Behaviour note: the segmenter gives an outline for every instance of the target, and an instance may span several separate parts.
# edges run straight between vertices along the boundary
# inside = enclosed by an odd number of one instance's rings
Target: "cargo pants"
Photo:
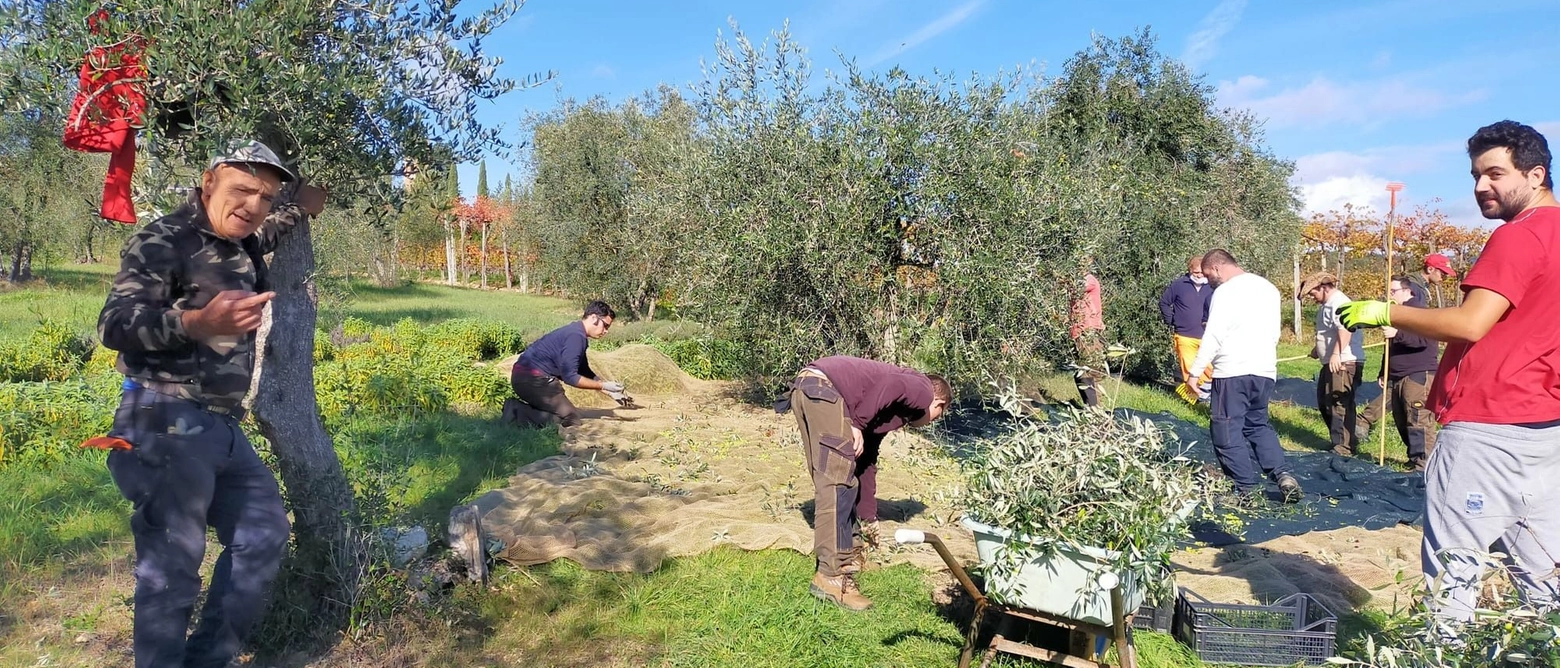
[[[795,380],[789,404],[795,414],[814,491],[814,550],[818,571],[827,577],[835,577],[848,572],[852,555],[856,547],[852,529],[860,487],[857,468],[858,458],[853,452],[852,426],[841,395],[821,373],[804,373]]]
[[[1427,407],[1429,389],[1434,379],[1434,372],[1415,372],[1395,380],[1389,380],[1385,392],[1397,430],[1407,449],[1408,458],[1411,464],[1421,462],[1433,451],[1438,427],[1434,414]],[[1360,420],[1368,427],[1380,421],[1384,415],[1380,401],[1374,401],[1367,404],[1365,409],[1360,415]]]
[[[132,449],[111,451],[107,464],[118,489],[134,505],[130,522],[136,550],[133,635],[136,668],[221,667],[237,654],[263,610],[265,592],[276,575],[291,529],[274,474],[262,462],[240,428],[236,415],[215,413],[194,402],[127,384],[110,435],[131,442]],[[210,526],[224,549],[217,559],[198,627],[187,639],[186,633],[201,586],[200,571]]]
[[[1357,406],[1356,399],[1357,389],[1363,378],[1363,365],[1355,362],[1346,362],[1338,372],[1329,371],[1325,360],[1316,380],[1318,406],[1323,419],[1329,430],[1330,439],[1335,452],[1353,454],[1359,451],[1355,429],[1357,422]]]

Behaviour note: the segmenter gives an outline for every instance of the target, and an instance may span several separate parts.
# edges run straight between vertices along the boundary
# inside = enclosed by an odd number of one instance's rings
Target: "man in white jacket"
[[[1264,278],[1244,271],[1228,250],[1216,249],[1205,254],[1202,261],[1203,273],[1216,288],[1212,296],[1209,315],[1203,341],[1188,375],[1197,378],[1212,365],[1211,416],[1211,439],[1221,467],[1243,496],[1264,494],[1263,473],[1276,483],[1286,502],[1297,502],[1303,494],[1270,423],[1268,405],[1276,381],[1276,350],[1281,328],[1281,299],[1277,288]]]

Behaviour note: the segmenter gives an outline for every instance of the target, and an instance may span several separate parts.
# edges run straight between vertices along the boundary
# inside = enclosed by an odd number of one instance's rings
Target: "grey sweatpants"
[[[1445,621],[1471,621],[1488,553],[1497,552],[1507,555],[1506,562],[1526,599],[1536,606],[1554,606],[1560,602],[1560,479],[1560,424],[1532,427],[1453,422],[1442,428],[1425,473],[1427,504],[1422,563],[1431,595],[1431,609]]]

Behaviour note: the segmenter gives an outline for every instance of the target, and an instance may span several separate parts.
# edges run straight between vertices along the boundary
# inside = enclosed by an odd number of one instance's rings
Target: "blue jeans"
[[[129,441],[135,448],[110,452],[107,465],[119,490],[134,506],[131,525],[136,550],[133,639],[136,668],[164,668],[224,666],[236,655],[263,609],[265,591],[275,576],[291,530],[274,475],[261,461],[233,417],[206,411],[198,404],[142,388],[126,389],[111,434]],[[224,550],[217,560],[198,628],[186,641],[186,633],[201,583],[199,571],[205,551],[207,526],[213,527]]]
[[[1264,483],[1259,471],[1275,481],[1279,475],[1291,472],[1292,468],[1285,458],[1276,433],[1269,421],[1268,403],[1275,384],[1273,379],[1251,375],[1226,378],[1213,377],[1211,397],[1211,440],[1221,467],[1226,475],[1233,480],[1238,489],[1243,492],[1261,487]]]

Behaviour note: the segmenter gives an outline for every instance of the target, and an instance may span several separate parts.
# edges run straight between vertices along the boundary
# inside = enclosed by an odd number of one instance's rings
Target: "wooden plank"
[[[1022,656],[1071,668],[1109,668],[1104,664],[1051,650],[1034,647],[1030,645],[999,638],[993,640],[992,649],[1000,652]]]
[[[999,609],[1005,614],[1032,621],[1072,630],[1076,630],[1098,635],[1109,635],[1111,632],[1109,627],[1089,623],[1065,618],[1034,610],[1004,606]]]

